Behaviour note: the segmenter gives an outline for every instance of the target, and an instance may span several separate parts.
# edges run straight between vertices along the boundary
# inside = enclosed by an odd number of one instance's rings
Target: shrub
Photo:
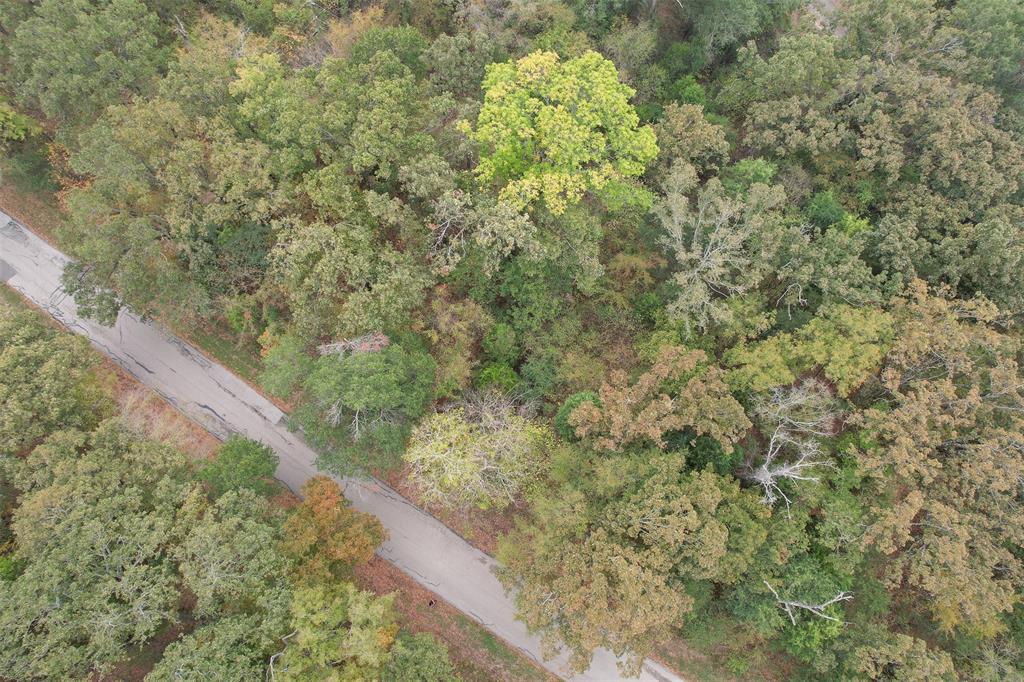
[[[514,366],[518,360],[520,354],[514,329],[506,323],[497,323],[484,336],[482,344],[484,353],[492,362]]]
[[[809,201],[805,209],[805,215],[815,225],[821,228],[825,228],[843,221],[846,214],[845,210],[836,198],[832,190],[815,193]]]
[[[707,106],[707,96],[704,88],[691,74],[678,79],[670,86],[668,94],[670,99],[680,103]]]
[[[206,464],[199,473],[199,478],[209,483],[218,497],[231,490],[248,488],[258,493],[265,494],[272,492],[275,487],[266,480],[272,478],[279,462],[278,456],[268,446],[256,441],[235,434],[222,445],[214,459]]]
[[[721,175],[721,180],[724,188],[732,195],[736,195],[746,191],[752,185],[756,183],[769,183],[775,177],[777,170],[775,165],[762,158],[748,158],[731,165],[724,169]]]
[[[519,377],[513,368],[504,363],[492,362],[483,367],[477,377],[477,385],[482,388],[487,387],[492,387],[507,391],[511,391],[519,382]]]
[[[703,67],[706,60],[704,51],[699,47],[688,41],[679,41],[671,44],[665,52],[660,62],[667,72],[670,78],[677,79],[694,72],[698,71]]]
[[[590,391],[585,391],[573,394],[567,398],[558,411],[554,419],[554,425],[556,433],[563,439],[572,442],[580,440],[576,435],[575,428],[568,423],[569,415],[584,402],[589,402],[599,406],[600,402],[597,394]]]

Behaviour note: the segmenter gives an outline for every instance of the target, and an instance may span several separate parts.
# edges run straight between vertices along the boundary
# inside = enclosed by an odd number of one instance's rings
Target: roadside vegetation
[[[522,619],[553,649],[565,643],[581,670],[599,645],[624,655],[627,673],[652,654],[700,679],[1009,680],[1024,674],[1024,406],[1020,322],[1024,306],[1024,9],[1019,0],[844,0],[834,16],[802,1],[446,0],[369,2],[282,0],[45,0],[0,7],[0,133],[5,191],[53,196],[60,211],[50,235],[80,259],[63,281],[85,313],[109,323],[123,305],[168,321],[288,407],[293,425],[319,449],[326,472],[382,475],[497,557]],[[350,577],[381,539],[376,522],[350,511],[325,479],[287,514],[254,489],[272,467],[271,453],[232,443],[201,472],[182,465],[169,450],[125,437],[123,427],[92,408],[91,366],[63,340],[46,351],[17,350],[0,402],[0,435],[17,498],[7,559],[16,588],[2,593],[3,660],[53,669],[10,673],[28,678],[106,667],[171,619],[185,588],[194,629],[168,647],[152,673],[171,675],[240,654],[255,668],[288,666],[318,680],[319,652],[349,647],[345,666],[370,679],[414,663],[449,674],[438,643],[400,634],[390,600],[358,591]],[[139,529],[137,598],[145,605],[86,633],[26,625],[23,608],[43,609],[47,565],[75,552],[76,526],[41,537],[47,505],[61,501],[86,526],[98,514]],[[130,480],[140,499],[98,496],[89,476]],[[210,576],[235,561],[245,565],[237,588]],[[25,372],[31,360],[67,364],[52,373]],[[23,652],[61,644],[60,662]],[[9,345],[37,343],[18,323]],[[94,576],[66,577],[89,595]],[[67,458],[97,462],[87,473],[66,465]]]

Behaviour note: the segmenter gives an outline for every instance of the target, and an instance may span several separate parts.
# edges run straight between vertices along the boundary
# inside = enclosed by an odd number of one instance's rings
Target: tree
[[[168,645],[160,659],[146,678],[147,682],[203,682],[214,679],[226,682],[245,682],[262,677],[270,654],[270,634],[263,629],[264,623],[259,616],[235,615],[217,619],[208,624],[199,626],[196,630]]]
[[[327,679],[377,679],[387,662],[398,630],[393,607],[393,595],[379,597],[359,590],[349,582],[332,586],[319,586],[298,589],[293,600],[291,625],[294,634],[289,638],[283,651],[272,658],[271,667],[274,677],[284,680]]]
[[[387,535],[376,517],[353,510],[336,482],[325,476],[316,476],[305,483],[302,489],[303,500],[289,513],[284,525],[283,551],[295,562],[294,570],[298,584],[326,583],[349,577],[353,568],[370,560]]]
[[[922,640],[904,634],[887,632],[875,641],[856,648],[845,662],[846,673],[852,677],[861,677],[873,681],[912,682],[929,682],[933,680],[941,680],[948,682],[958,679],[951,656],[944,651],[931,648]]]
[[[187,319],[208,311],[213,298],[254,291],[264,277],[270,232],[261,227],[279,208],[269,149],[257,140],[240,140],[224,118],[205,119],[188,114],[178,101],[156,98],[111,108],[79,137],[80,150],[71,157],[72,170],[90,180],[70,192],[67,199],[71,220],[65,234],[84,265],[75,278],[64,280],[78,300],[97,310],[111,288],[140,314],[156,310],[173,311]]]
[[[489,391],[470,395],[457,407],[428,416],[413,431],[404,459],[411,467],[410,478],[428,499],[452,507],[474,505],[484,509],[492,507],[501,508],[514,503],[526,484],[539,476],[548,451],[554,446],[553,434],[546,428],[518,414],[512,398],[499,392]]]
[[[750,465],[749,479],[761,486],[764,493],[763,502],[771,507],[780,497],[790,506],[791,501],[781,486],[782,481],[820,481],[814,470],[833,466],[821,451],[820,440],[833,435],[841,415],[835,407],[826,386],[816,379],[809,379],[797,386],[777,387],[756,402],[755,409],[766,442],[759,466]]]
[[[297,411],[296,417],[313,440],[333,449],[338,455],[335,466],[352,470],[366,465],[367,445],[374,446],[380,455],[388,456],[398,451],[403,444],[411,421],[419,416],[428,403],[436,369],[434,361],[427,353],[414,347],[408,349],[400,344],[392,343],[382,349],[339,356],[329,352],[319,357],[303,384],[310,401]]]
[[[15,312],[7,308],[0,308],[0,453],[13,455],[23,452],[51,433],[61,429],[88,428],[110,413],[111,405],[102,391],[97,361],[85,339],[68,334],[59,334],[31,312]]]
[[[84,677],[94,670],[103,672],[125,657],[129,646],[145,642],[176,615],[179,589],[173,558],[176,512],[189,494],[188,465],[182,456],[165,446],[140,439],[115,421],[106,421],[90,434],[67,430],[54,435],[15,466],[12,479],[23,495],[12,522],[16,540],[15,555],[25,562],[23,571],[0,591],[0,662],[8,676],[23,679],[63,679]]]
[[[431,303],[431,326],[425,333],[431,343],[433,356],[438,364],[434,392],[439,397],[451,397],[468,388],[474,368],[477,364],[476,351],[484,334],[493,324],[493,320],[484,308],[470,299],[452,300],[446,290],[441,290]]]
[[[118,103],[128,93],[139,93],[153,80],[166,57],[166,52],[158,44],[158,18],[140,0],[45,0],[36,6],[33,16],[18,25],[11,40],[10,57],[19,90],[25,98],[37,102],[47,116],[73,125],[88,121],[107,105]]]
[[[481,160],[476,171],[481,182],[502,185],[501,198],[523,208],[541,201],[553,214],[560,214],[590,190],[606,201],[620,202],[639,190],[627,186],[627,180],[640,176],[658,152],[653,131],[639,125],[639,120],[629,101],[634,91],[619,82],[616,66],[593,51],[563,62],[556,53],[539,51],[514,62],[489,65],[484,80],[484,103],[471,136],[482,149]]]
[[[701,105],[672,103],[667,106],[661,118],[654,126],[659,151],[657,169],[662,177],[675,164],[687,164],[693,167],[699,176],[718,169],[728,159],[729,145],[723,128],[708,121]]]
[[[390,244],[379,239],[371,228],[355,214],[351,220],[334,224],[320,222],[308,223],[296,218],[281,221],[276,225],[277,243],[272,254],[273,269],[282,282],[295,318],[295,326],[308,338],[327,336],[354,336],[376,330],[400,329],[407,325],[411,310],[423,302],[430,277],[426,269],[409,254],[400,252]]]
[[[381,675],[382,682],[456,682],[460,679],[449,659],[447,647],[443,643],[439,642],[429,633],[422,632],[411,635],[400,633],[391,650],[389,659]]]
[[[665,346],[660,351],[654,364],[631,384],[623,370],[613,370],[598,392],[599,401],[584,401],[573,411],[568,420],[580,438],[591,439],[595,446],[603,450],[618,451],[631,444],[665,447],[664,434],[689,429],[698,435],[707,435],[720,441],[727,446],[737,441],[750,426],[742,407],[729,393],[722,370],[715,366],[705,366],[706,356],[703,351],[689,351],[677,346]]]
[[[724,89],[722,100],[738,115],[744,116],[745,142],[769,158],[794,161],[836,191],[836,198],[845,206],[857,208],[876,228],[864,257],[900,286],[919,276],[935,284],[949,283],[970,295],[963,267],[975,252],[987,250],[997,273],[1020,255],[1010,248],[1004,262],[999,251],[988,251],[986,231],[975,231],[977,224],[1019,206],[1019,180],[1024,162],[1024,144],[1019,131],[1000,112],[1000,100],[994,93],[964,78],[972,63],[963,49],[966,40],[941,23],[946,13],[932,3],[860,2],[844,7],[844,40],[805,29],[781,39],[779,50],[765,60],[751,47],[742,50],[736,77]],[[976,155],[963,156],[964,148],[986,150]],[[986,283],[997,285],[993,297],[1002,287],[997,276]]]
[[[541,631],[545,655],[554,656],[563,644],[569,647],[574,670],[586,670],[595,647],[608,647],[618,655],[628,654],[627,672],[638,671],[643,658],[660,638],[691,608],[692,600],[677,588],[665,582],[671,564],[667,557],[654,550],[638,549],[609,536],[608,532],[599,528],[583,536],[535,545],[533,553],[526,550],[522,556],[513,556],[507,549],[500,554],[507,587],[517,587],[516,602],[519,616],[531,631]],[[521,536],[517,541],[523,550],[532,539]],[[542,542],[538,536],[531,541]]]
[[[317,84],[324,102],[324,109],[315,117],[325,125],[329,140],[335,140],[322,152],[330,160],[343,164],[357,176],[371,175],[382,183],[394,180],[400,167],[413,159],[432,153],[436,147],[434,139],[424,131],[431,116],[444,106],[443,100],[434,100],[427,95],[425,84],[404,61],[419,62],[418,56],[400,55],[390,49],[377,47],[366,50],[359,60],[346,61],[333,59],[326,60],[317,78]],[[396,29],[372,29],[363,36],[383,35]],[[362,51],[365,44],[357,42],[353,49]],[[404,29],[408,33],[412,33],[422,40],[413,29]]]
[[[194,519],[177,552],[184,583],[196,597],[195,613],[208,618],[223,613],[271,611],[286,603],[291,591],[286,579],[288,561],[278,550],[281,534],[280,521],[267,501],[249,488],[225,492],[212,505],[202,498],[193,498],[183,512],[186,518]]]
[[[685,580],[710,580],[727,584],[739,580],[766,534],[762,523],[769,513],[750,491],[742,491],[735,480],[706,471],[686,473],[681,456],[648,454],[638,458],[577,459],[558,463],[553,470],[570,473],[561,486],[542,492],[533,502],[530,520],[505,537],[499,545],[500,577],[508,589],[515,588],[519,615],[531,630],[540,632],[548,656],[567,644],[576,670],[588,667],[594,647],[604,646],[627,658],[625,668],[633,672],[653,647],[692,608],[693,600],[682,587]]]
[[[886,578],[890,587],[918,594],[937,625],[945,632],[961,631],[982,639],[995,637],[1004,627],[999,615],[1013,609],[1024,579],[1020,555],[1012,549],[1024,543],[1018,485],[1024,475],[1023,443],[1024,386],[1017,360],[1020,341],[993,327],[998,311],[986,301],[958,301],[930,295],[919,280],[908,297],[900,300],[893,312],[898,324],[895,341],[885,360],[879,389],[892,407],[874,407],[863,412],[859,422],[873,434],[874,445],[858,450],[858,462],[873,483],[875,506],[863,542],[888,556]]]
[[[273,477],[280,459],[269,447],[258,442],[235,434],[230,437],[218,450],[213,461],[206,464],[199,473],[199,478],[210,484],[216,496],[220,496],[229,491],[247,488],[261,494],[266,494],[274,490],[274,485],[267,481]]]
[[[779,333],[763,341],[749,345],[742,342],[724,355],[725,364],[732,367],[728,379],[732,386],[757,392],[795,382],[798,376],[819,366],[825,377],[835,384],[837,393],[845,398],[869,378],[879,366],[893,336],[892,316],[882,310],[870,308],[856,308],[846,305],[823,306],[812,320],[792,333]]]
[[[763,3],[756,0],[739,0],[723,4],[712,0],[698,0],[678,4],[684,19],[690,23],[695,40],[702,46],[708,60],[714,59],[724,50],[729,48],[768,29],[771,25],[785,17],[797,7],[799,3],[792,0],[770,3]]]
[[[1024,11],[1018,4],[1001,0],[965,0],[954,5],[949,21],[962,31],[966,45],[966,50],[984,63],[986,75],[1008,103],[1020,109],[1024,106],[1024,100],[1020,93],[1020,85],[1024,80]]]
[[[676,265],[673,281],[678,295],[668,306],[669,314],[702,331],[710,326],[730,323],[732,312],[724,298],[750,292],[770,273],[778,276],[779,267],[775,258],[785,240],[799,238],[792,230],[788,230],[781,211],[786,199],[783,187],[754,183],[743,196],[730,196],[716,177],[699,190],[696,201],[692,206],[687,196],[696,179],[689,164],[674,166],[666,182],[667,194],[659,209],[659,216],[667,235],[662,239]]]

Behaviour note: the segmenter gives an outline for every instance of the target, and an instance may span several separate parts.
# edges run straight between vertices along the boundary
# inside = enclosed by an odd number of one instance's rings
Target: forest
[[[521,619],[553,654],[564,645],[581,671],[598,646],[622,655],[624,675],[680,646],[713,658],[715,670],[686,679],[1024,680],[1024,39],[1023,0],[121,0],[0,0],[0,184],[53,195],[62,219],[51,237],[76,258],[62,284],[89,317],[112,325],[122,308],[163,321],[252,369],[250,379],[289,408],[291,426],[317,448],[323,472],[403,480],[422,505],[500,525],[494,552]],[[166,647],[146,680],[281,680],[457,680],[443,642],[399,627],[391,598],[359,590],[350,579],[385,538],[378,521],[349,507],[331,477],[313,478],[293,508],[272,504],[277,455],[256,442],[232,438],[205,464],[138,434],[115,415],[102,374],[77,342],[20,313],[0,311],[0,665],[9,679],[82,679],[109,671],[183,612],[193,629]]]

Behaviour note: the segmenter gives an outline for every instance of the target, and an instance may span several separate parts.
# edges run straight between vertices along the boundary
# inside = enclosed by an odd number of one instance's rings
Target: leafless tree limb
[[[853,596],[852,592],[841,591],[833,598],[821,603],[815,604],[800,601],[784,600],[766,579],[764,583],[772,593],[778,604],[789,618],[792,624],[796,626],[796,610],[804,610],[826,620],[844,624],[845,621],[826,613],[824,609],[833,604],[850,600]]]

